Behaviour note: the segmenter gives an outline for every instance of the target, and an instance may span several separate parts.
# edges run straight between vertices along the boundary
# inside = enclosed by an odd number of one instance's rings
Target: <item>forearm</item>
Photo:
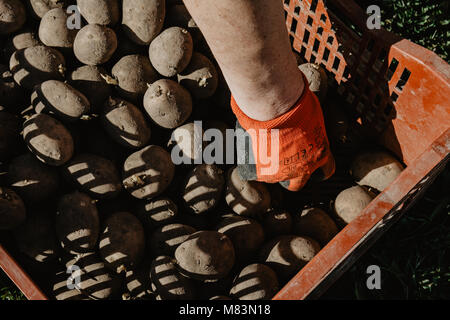
[[[272,119],[288,111],[298,99],[303,90],[304,84],[294,56],[291,50],[284,19],[281,1],[265,0],[223,0],[219,1],[203,0],[184,0],[186,6],[204,35],[213,53],[221,68],[236,102],[247,115],[253,119],[263,121]]]

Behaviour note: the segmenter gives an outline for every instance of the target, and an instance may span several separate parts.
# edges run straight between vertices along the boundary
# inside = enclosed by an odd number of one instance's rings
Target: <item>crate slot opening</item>
[[[298,23],[296,19],[292,19],[291,27],[290,31],[295,34],[297,29],[297,25]]]
[[[402,91],[404,87],[408,81],[410,77],[411,73],[407,68],[405,68],[398,82],[397,83],[396,88],[400,91]]]
[[[315,12],[317,8],[318,2],[318,0],[312,0],[310,8],[310,11]]]

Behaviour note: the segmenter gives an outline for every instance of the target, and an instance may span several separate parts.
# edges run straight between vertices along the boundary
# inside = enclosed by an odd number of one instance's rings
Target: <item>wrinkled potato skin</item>
[[[45,114],[36,114],[24,122],[23,137],[30,150],[36,157],[47,165],[56,166],[61,166],[70,160],[74,153],[74,143],[71,133],[57,120]]]
[[[122,26],[126,35],[134,42],[139,45],[149,45],[152,40],[159,34],[163,27],[166,8],[164,0],[123,0],[122,9]]]
[[[97,25],[88,25],[82,28],[76,35],[74,43],[74,52],[77,59],[81,62],[87,65],[97,65],[105,63],[110,59],[116,50],[118,45],[116,34],[113,30],[105,26]]]
[[[192,95],[195,99],[205,99],[213,96],[217,89],[218,85],[218,73],[213,63],[205,56],[197,52],[194,52],[189,65],[181,72],[177,76],[179,83],[190,91]]]
[[[139,199],[150,199],[159,195],[166,190],[166,189],[173,180],[175,172],[175,167],[168,152],[159,146],[154,145],[150,145],[134,153],[127,158],[123,167],[123,184],[126,190],[131,193],[132,196]]]
[[[65,195],[59,200],[56,218],[56,232],[62,248],[71,253],[85,253],[93,251],[97,243],[99,232],[99,217],[97,209],[92,199],[85,194],[77,192]],[[70,237],[76,233],[76,237],[73,241]]]
[[[84,94],[88,99],[91,105],[92,112],[98,112],[104,105],[108,98],[112,92],[110,85],[103,79],[101,75],[106,73],[106,71],[100,67],[96,66],[91,66],[85,65],[76,69],[70,74],[69,79],[70,84]]]
[[[223,278],[228,275],[234,264],[235,260],[235,253],[233,245],[231,241],[227,236],[215,231],[200,231],[193,234],[176,249],[175,256],[178,266],[183,274],[191,278],[202,280],[217,280]]]
[[[122,189],[118,172],[113,162],[108,159],[92,154],[79,154],[70,163],[65,166],[64,171],[65,175],[69,178],[81,189],[95,199],[111,199],[117,196]]]
[[[59,173],[53,168],[45,165],[30,153],[26,153],[11,160],[8,171],[8,180],[11,186],[22,196],[25,201],[32,203],[36,203],[47,199],[57,193],[60,184]]]
[[[55,116],[67,121],[76,121],[82,116],[90,111],[90,102],[83,94],[68,84],[57,80],[48,80],[35,87],[35,91],[33,92],[31,97],[32,103],[35,109],[36,113],[54,113]]]
[[[145,146],[150,139],[151,133],[150,127],[148,125],[142,112],[134,105],[122,99],[110,98],[108,102],[105,106],[101,116],[102,122],[105,129],[114,141],[128,148],[139,148]]]
[[[118,85],[116,88],[120,96],[131,101],[132,103],[141,104],[144,96],[150,84],[154,83],[158,78],[158,74],[151,64],[148,58],[142,55],[135,55],[130,55],[122,57],[114,66],[112,69],[112,76],[118,81]]]
[[[191,95],[187,90],[174,81],[169,79],[161,79],[151,84],[146,91],[144,98],[144,106],[147,113],[156,124],[167,129],[173,129],[183,124],[190,116],[193,108]]]
[[[0,230],[10,230],[17,227],[25,221],[26,217],[26,209],[24,204],[21,198],[12,190],[5,188],[0,187]]]
[[[86,20],[90,24],[97,24],[102,25],[113,26],[117,24],[120,18],[120,9],[118,0],[99,0],[95,1],[89,0],[77,0],[77,5],[81,14]]]
[[[24,24],[26,20],[26,12],[24,6],[20,0],[0,0],[0,35],[10,34],[20,29]]]
[[[166,77],[172,77],[181,72],[187,67],[191,59],[193,52],[193,41],[189,32],[185,29],[177,27],[172,27],[165,30],[152,41],[150,45],[149,52],[150,61],[155,69],[162,75]]]
[[[121,212],[111,215],[105,222],[103,232],[100,237],[100,242],[99,246],[100,250],[100,254],[106,265],[116,272],[121,273],[130,269],[137,267],[143,258],[145,253],[145,239],[144,228],[138,219],[130,213],[126,212]]]
[[[14,80],[21,86],[31,91],[36,85],[48,80],[63,80],[63,71],[65,67],[65,60],[63,55],[57,50],[53,48],[42,46],[35,46],[16,51],[11,57],[10,62],[10,69],[13,74]]]
[[[64,9],[60,8],[56,8],[49,11],[45,14],[41,20],[39,28],[39,38],[43,44],[50,47],[65,48],[72,48],[74,41],[76,35],[78,31],[76,28],[71,30],[67,28],[67,21],[69,16]]]

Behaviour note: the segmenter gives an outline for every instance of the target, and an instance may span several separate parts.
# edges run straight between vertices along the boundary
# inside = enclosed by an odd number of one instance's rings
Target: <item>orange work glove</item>
[[[308,83],[304,77],[306,86],[303,93],[293,108],[286,113],[275,119],[267,121],[257,121],[246,116],[238,106],[232,96],[231,101],[231,107],[238,120],[236,126],[238,139],[238,172],[243,180],[255,180],[270,183],[280,182],[282,186],[291,191],[298,191],[304,186],[313,174],[320,180],[326,180],[335,173],[335,162],[330,150],[324,124],[323,114],[318,99],[307,86]],[[239,143],[239,140],[244,141],[239,135],[239,131],[251,143]],[[278,160],[278,166],[274,162]]]

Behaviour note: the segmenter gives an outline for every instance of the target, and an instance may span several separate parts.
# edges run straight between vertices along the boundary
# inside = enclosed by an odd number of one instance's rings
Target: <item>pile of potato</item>
[[[49,295],[60,300],[77,299],[250,299],[270,299],[338,233],[340,227],[354,219],[374,197],[374,190],[382,191],[402,170],[402,165],[386,152],[364,153],[355,159],[350,172],[357,184],[341,192],[333,203],[333,210],[316,203],[300,203],[280,186],[242,180],[233,166],[216,164],[176,165],[171,160],[170,149],[177,145],[187,157],[194,158],[191,144],[194,121],[202,120],[205,128],[233,128],[235,119],[229,107],[229,91],[205,40],[180,0],[89,0],[67,1],[41,0],[0,0],[0,237],[10,241],[33,277],[44,269],[46,278],[36,279]],[[308,77],[312,88],[324,102],[326,95],[326,74],[313,65],[303,65],[302,69]],[[346,119],[326,112],[331,143],[338,148],[346,131]],[[68,28],[67,6],[77,4],[82,17],[80,30]],[[74,285],[67,286],[69,275]]]

